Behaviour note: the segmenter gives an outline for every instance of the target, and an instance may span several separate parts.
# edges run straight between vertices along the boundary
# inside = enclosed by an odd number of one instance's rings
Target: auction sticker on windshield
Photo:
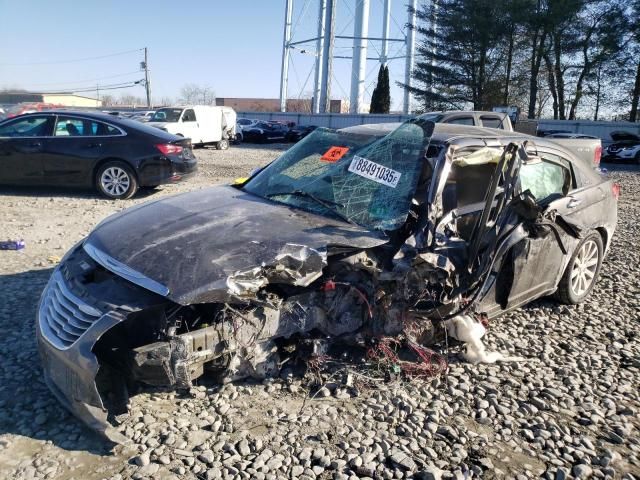
[[[334,163],[341,159],[350,149],[347,147],[332,146],[329,150],[322,155],[321,160],[328,162]]]
[[[348,170],[351,172],[384,185],[394,188],[396,188],[402,173],[356,155],[351,162]]]

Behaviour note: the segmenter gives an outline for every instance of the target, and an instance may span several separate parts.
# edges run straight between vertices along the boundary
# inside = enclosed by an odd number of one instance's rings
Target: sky
[[[184,0],[180,2],[163,0],[113,0],[80,2],[69,0],[0,0],[0,25],[4,41],[0,43],[0,88],[22,88],[33,91],[52,91],[92,88],[81,95],[95,96],[95,86],[117,84],[143,79],[139,64],[143,59],[142,47],[148,48],[152,95],[157,100],[166,97],[177,98],[183,85],[191,83],[211,87],[218,97],[260,97],[277,98],[279,94],[285,0]],[[292,52],[288,98],[309,97],[313,84],[313,69],[315,43]],[[293,41],[315,37],[317,26],[318,0],[294,0]],[[335,59],[331,98],[348,98],[350,89],[350,60]],[[337,0],[336,31],[339,35],[353,35],[353,11],[355,0]],[[392,0],[391,38],[403,37],[402,27],[407,23],[406,0]],[[400,110],[402,103],[402,90],[394,85],[396,80],[403,80],[404,60],[400,59],[389,63],[392,87],[392,110]],[[382,0],[371,0],[369,37],[380,37],[382,29]],[[379,63],[371,59],[367,64],[367,102],[375,84]],[[351,55],[352,40],[337,40],[334,55]],[[144,98],[144,87],[137,86],[124,90],[100,91],[118,96],[126,92]],[[369,48],[369,57],[379,56],[380,42],[371,41]],[[390,43],[390,54],[404,55],[401,43]],[[105,58],[84,60],[98,55]]]

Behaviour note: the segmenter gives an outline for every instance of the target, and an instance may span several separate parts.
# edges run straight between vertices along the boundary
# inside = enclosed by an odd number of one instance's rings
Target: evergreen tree
[[[380,95],[381,113],[389,114],[391,103],[390,90],[390,86],[389,71],[388,66],[384,66],[383,79],[383,87],[381,88]]]
[[[386,98],[389,98],[388,70],[381,64],[378,74],[378,77],[376,87],[375,87],[371,98],[370,113],[375,114],[388,113],[389,109],[388,103],[385,111],[385,87],[386,89]],[[386,78],[386,88],[385,85],[385,70],[387,71]]]
[[[416,30],[423,38],[417,49],[417,58],[422,59],[417,62],[413,75],[417,85],[408,88],[418,97],[422,99],[426,109],[455,109],[464,108],[469,105],[478,110],[489,108],[488,97],[496,97],[495,92],[486,91],[497,71],[497,67],[502,60],[502,48],[507,30],[503,24],[505,18],[502,2],[494,0],[438,0],[436,11],[432,7],[432,3],[425,5],[416,12],[417,20]],[[437,25],[435,31],[432,25]]]

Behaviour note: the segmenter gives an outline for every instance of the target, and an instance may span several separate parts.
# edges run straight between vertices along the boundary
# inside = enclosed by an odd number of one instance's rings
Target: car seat
[[[81,134],[80,133],[77,127],[74,125],[70,123],[67,123],[65,127],[67,131],[70,136],[78,136]]]

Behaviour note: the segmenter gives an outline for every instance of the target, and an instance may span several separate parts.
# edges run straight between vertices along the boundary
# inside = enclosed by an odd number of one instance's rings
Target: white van
[[[156,110],[147,125],[155,126],[170,133],[192,139],[192,145],[214,144],[218,149],[223,150],[229,148],[229,140],[236,137],[236,113],[231,107],[223,107],[199,105],[186,105],[188,106],[167,107]]]

